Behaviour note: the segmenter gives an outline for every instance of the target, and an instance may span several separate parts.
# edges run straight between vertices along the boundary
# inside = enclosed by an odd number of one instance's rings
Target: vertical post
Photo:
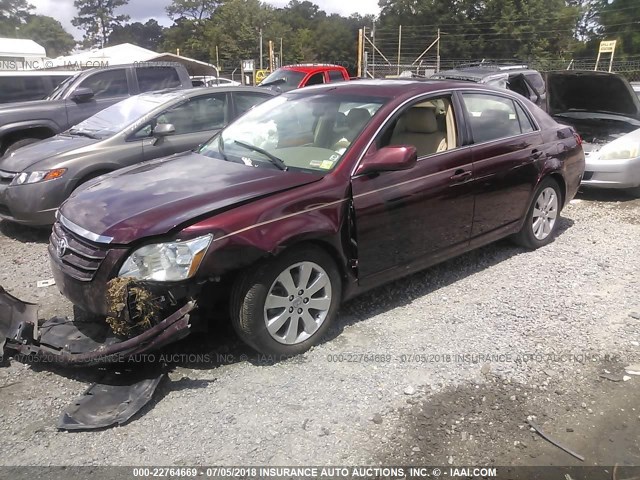
[[[374,46],[372,49],[372,77],[375,78],[375,16],[374,18],[372,28],[372,42]]]
[[[440,28],[438,28],[437,33],[437,49],[436,68],[436,72],[439,72],[440,70]]]
[[[362,63],[363,41],[363,29],[359,29],[358,34],[358,47],[357,68],[357,77],[362,77]]]
[[[263,67],[263,46],[262,27],[259,31],[259,53],[260,57],[259,62],[260,68],[262,71]]]
[[[403,26],[399,25],[399,40],[398,51],[397,70],[397,75],[400,75],[400,70],[401,54],[402,34],[402,27]]]
[[[269,45],[269,68],[270,72],[273,72],[274,68],[274,48],[273,41],[269,39],[268,47]]]
[[[218,72],[220,71],[219,56],[219,50],[217,44],[215,48],[216,54],[216,66],[218,70]]]
[[[283,39],[281,36],[280,41],[280,65],[278,66],[282,66],[284,65],[283,54]]]
[[[613,62],[615,51],[615,47],[616,45],[614,44],[611,52],[611,56],[609,66],[609,73],[611,73],[612,69]]]
[[[180,50],[178,47],[176,50],[176,55],[180,56]]]
[[[595,66],[594,69],[595,72],[598,68],[598,66],[600,58],[601,53],[599,50],[598,53]]]

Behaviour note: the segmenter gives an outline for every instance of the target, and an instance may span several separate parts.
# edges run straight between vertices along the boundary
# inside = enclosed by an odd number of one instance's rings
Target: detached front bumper
[[[83,322],[56,317],[40,323],[37,318],[37,306],[17,299],[0,287],[0,358],[8,351],[31,356],[41,361],[66,365],[87,366],[123,362],[129,357],[157,349],[186,337],[191,331],[191,319],[190,314],[196,307],[196,302],[192,300],[160,322],[137,336],[127,339],[119,338],[113,334],[104,319],[93,322]]]
[[[583,186],[603,188],[615,188],[620,189],[640,187],[640,157],[624,160],[604,160],[598,159],[596,154],[589,154],[586,158],[584,178],[581,183]]]

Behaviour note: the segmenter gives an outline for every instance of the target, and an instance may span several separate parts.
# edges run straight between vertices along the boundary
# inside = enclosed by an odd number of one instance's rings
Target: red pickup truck
[[[270,88],[279,92],[283,92],[307,86],[346,81],[351,80],[348,71],[342,66],[326,64],[300,64],[284,66],[279,68],[274,71],[261,82],[258,86]]]

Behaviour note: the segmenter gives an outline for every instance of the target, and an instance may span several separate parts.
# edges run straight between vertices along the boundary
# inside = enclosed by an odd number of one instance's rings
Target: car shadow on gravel
[[[456,282],[466,277],[480,272],[504,261],[514,256],[530,252],[521,247],[517,246],[508,239],[504,239],[464,254],[404,278],[374,289],[344,304],[336,323],[328,333],[327,342],[340,336],[345,327],[349,326],[381,313],[409,304],[418,299]],[[557,233],[554,241],[575,224],[572,219],[561,217],[559,221]],[[539,252],[545,252],[543,247]]]
[[[575,198],[579,200],[599,202],[616,202],[625,204],[629,206],[636,205],[640,205],[640,199],[623,190],[615,189],[597,189],[581,188]]]
[[[24,243],[48,243],[51,232],[51,227],[30,227],[4,220],[0,220],[0,233],[5,236]]]

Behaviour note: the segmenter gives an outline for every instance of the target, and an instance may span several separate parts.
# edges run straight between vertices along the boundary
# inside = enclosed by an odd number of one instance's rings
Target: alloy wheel
[[[532,228],[534,236],[539,240],[543,240],[548,237],[552,231],[558,216],[558,198],[556,190],[551,187],[546,187],[540,193],[535,204],[532,217]]]
[[[271,286],[265,300],[264,309],[264,319],[267,330],[273,339],[280,343],[294,345],[305,341],[317,332],[325,321],[332,302],[332,292],[331,279],[325,270],[316,263],[305,261],[290,266],[280,273]]]

